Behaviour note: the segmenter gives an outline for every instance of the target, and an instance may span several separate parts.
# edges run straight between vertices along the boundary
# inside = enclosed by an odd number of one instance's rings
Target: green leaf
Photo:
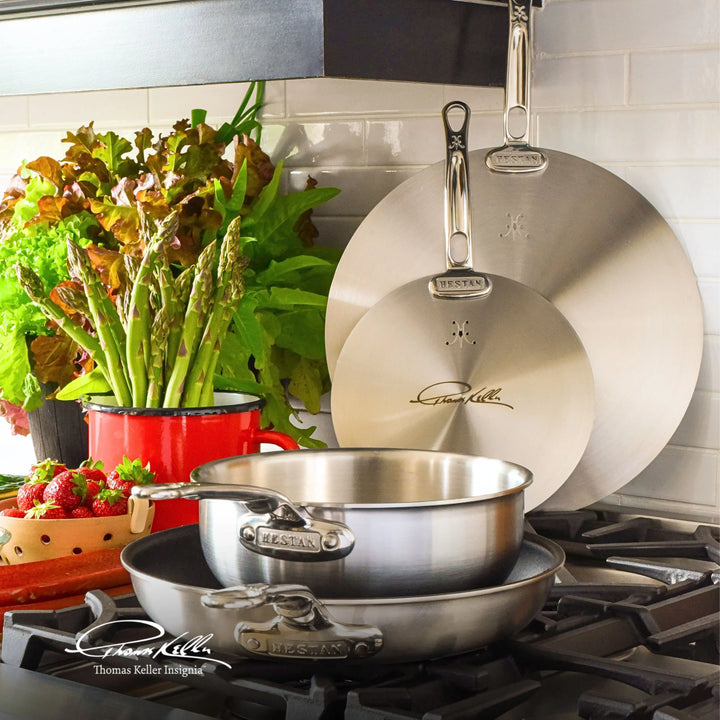
[[[214,384],[215,389],[219,391],[227,391],[244,392],[256,395],[263,396],[271,391],[271,388],[261,384],[253,379],[240,379],[223,375],[215,375]]]
[[[289,379],[288,390],[291,394],[300,399],[310,413],[316,413],[320,411],[321,405],[321,397],[323,393],[323,386],[321,370],[317,362],[313,362],[305,357],[300,357],[295,365]]]
[[[206,110],[202,109],[191,109],[191,125],[194,129],[198,124],[205,122],[207,114]]]
[[[246,197],[247,183],[247,162],[244,161],[236,177],[232,187],[232,193],[230,198],[226,197],[220,181],[216,179],[214,182],[215,197],[214,208],[222,213],[223,219],[222,226],[217,234],[224,235],[231,221],[236,217],[241,214]]]
[[[16,405],[23,406],[27,400],[24,384],[26,376],[31,373],[27,347],[24,333],[18,331],[0,335],[0,396],[5,400]]]
[[[264,309],[286,310],[293,309],[298,305],[307,307],[326,308],[327,304],[327,296],[294,288],[274,287],[266,290],[252,290],[252,296],[256,307]]]
[[[325,358],[324,332],[324,315],[316,309],[301,309],[283,313],[277,316],[280,324],[280,332],[274,341],[278,347],[290,350],[304,358],[320,360]]]
[[[275,168],[273,176],[269,183],[264,187],[252,205],[248,216],[257,219],[262,218],[268,210],[269,207],[276,201],[284,162],[281,160]]]
[[[252,355],[260,366],[267,362],[267,352],[266,339],[261,325],[255,314],[255,305],[252,299],[246,297],[240,304],[233,318],[233,332],[237,337],[245,351],[242,357],[247,358]],[[227,341],[227,337],[222,348]]]
[[[257,283],[264,285],[290,285],[296,287],[300,284],[302,275],[299,271],[318,268],[334,271],[334,264],[321,258],[310,255],[299,255],[279,261],[272,260],[268,269],[257,274]]]
[[[112,389],[101,370],[97,367],[89,373],[79,376],[65,386],[55,394],[55,399],[62,400],[74,400],[90,394],[103,394],[112,392]]]
[[[299,192],[272,198],[267,204],[272,203],[272,211],[268,212],[268,207],[261,207],[262,212],[257,212],[254,204],[245,222],[253,230],[255,235],[262,237],[269,237],[283,225],[289,223],[293,225],[304,212],[328,201],[339,194],[340,190],[336,188],[325,187],[321,188],[312,188]],[[258,199],[257,205],[265,192],[271,185],[267,185]]]
[[[33,373],[29,372],[25,377],[23,381],[23,392],[25,399],[22,405],[23,409],[27,411],[31,411],[37,409],[42,405],[43,401],[42,393],[38,379]]]
[[[126,139],[111,131],[106,133],[97,135],[98,142],[93,149],[93,157],[100,159],[105,164],[112,174],[118,177],[127,177],[132,175],[132,161],[127,160],[123,156],[132,150],[132,144]]]

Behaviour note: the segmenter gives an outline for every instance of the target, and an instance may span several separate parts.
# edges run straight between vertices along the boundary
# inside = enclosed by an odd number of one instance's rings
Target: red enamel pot
[[[110,396],[94,396],[84,403],[89,425],[89,457],[103,462],[106,471],[120,464],[125,456],[150,464],[157,483],[188,482],[193,469],[205,463],[224,458],[260,452],[261,443],[275,445],[283,449],[299,449],[296,441],[285,433],[260,428],[260,415],[264,402],[263,398],[243,393],[217,392],[214,406],[183,408],[138,408],[117,406]],[[197,501],[175,500],[157,504],[152,529],[156,531],[199,522]]]

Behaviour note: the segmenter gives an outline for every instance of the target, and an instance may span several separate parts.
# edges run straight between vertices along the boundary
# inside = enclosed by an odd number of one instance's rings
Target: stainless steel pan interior
[[[530,50],[529,25],[530,2],[511,2],[509,69],[505,106],[507,162],[505,168],[490,168],[487,157],[503,160],[491,147],[469,152],[475,263],[486,272],[516,280],[538,291],[559,309],[575,329],[589,357],[595,384],[595,421],[586,450],[568,480],[543,505],[543,509],[574,509],[595,502],[617,490],[643,470],[668,442],[683,416],[695,387],[702,350],[702,306],[693,269],[682,246],[658,211],[629,184],[600,166],[557,150],[528,147]],[[340,353],[351,332],[368,310],[395,288],[436,271],[439,258],[437,239],[443,230],[444,163],[437,163],[402,183],[372,210],[353,236],[341,260],[330,291],[326,324],[327,360],[333,376]],[[525,127],[516,138],[509,129],[510,116],[525,113]]]
[[[533,478],[527,469],[498,459],[439,452],[384,449],[332,449],[263,453],[220,460],[197,467],[190,476],[196,482],[135,487],[133,495],[155,499],[178,497],[199,498],[200,529],[205,558],[218,579],[226,586],[251,583],[291,583],[308,585],[322,597],[373,597],[458,591],[502,582],[515,563],[523,535],[523,494]]]
[[[454,594],[392,598],[316,600],[306,618],[293,617],[293,603],[285,600],[294,593],[294,609],[303,605],[306,598],[300,590],[247,587],[239,592],[214,594],[220,587],[204,560],[197,525],[191,525],[155,533],[129,544],[120,557],[130,575],[138,600],[150,617],[174,635],[208,637],[207,646],[219,651],[257,657],[391,663],[423,660],[470,651],[514,634],[524,627],[544,604],[557,571],[563,566],[564,554],[556,544],[535,535],[526,535],[515,567],[502,585]],[[319,614],[322,628],[309,627]],[[266,605],[265,598],[275,598]]]

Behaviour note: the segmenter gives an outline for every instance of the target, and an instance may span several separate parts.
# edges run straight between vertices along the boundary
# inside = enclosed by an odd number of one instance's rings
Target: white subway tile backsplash
[[[11,96],[7,97],[0,97],[0,132],[11,131],[21,131],[27,129],[29,120],[28,113],[28,97],[24,96]]]
[[[701,280],[698,284],[705,312],[704,315],[704,327],[705,333],[712,335],[720,335],[720,279]]]
[[[192,109],[204,109],[207,113],[207,122],[216,126],[233,118],[249,87],[249,83],[227,83],[219,84],[160,88],[148,89],[150,122],[156,125],[165,125],[169,129],[178,119],[190,118]],[[265,90],[265,99],[262,112],[264,118],[284,117],[284,85],[279,82],[267,82]]]
[[[720,393],[713,393],[702,391],[695,391],[687,411],[676,431],[670,440],[670,444],[698,448],[720,450]]]
[[[443,94],[443,105],[451,101],[460,100],[468,104],[472,111],[477,112],[491,110],[502,110],[504,103],[504,88],[500,87],[479,87],[450,85],[444,87]]]
[[[284,158],[287,167],[325,165],[330,166],[341,165],[357,166],[365,164],[364,139],[364,124],[360,120],[336,122],[297,122],[291,121],[285,124],[263,124],[263,148],[276,162]]]
[[[667,446],[649,466],[621,490],[622,495],[660,499],[673,503],[682,503],[704,505],[714,509],[718,514],[718,458],[716,452]]]
[[[444,132],[439,110],[434,117],[412,117],[400,119],[368,120],[367,139],[368,165],[373,166],[396,165],[427,165],[444,159]],[[468,143],[471,150],[486,147],[500,145],[503,137],[501,113],[472,113],[468,136]],[[455,99],[463,100],[462,96]]]
[[[715,0],[576,0],[572,2],[549,0],[543,9],[535,12],[535,48],[537,52],[554,54],[575,53],[591,53],[630,49],[674,48],[703,45],[717,45],[720,32],[720,4]]]
[[[437,161],[444,157],[444,145],[442,125],[439,118],[405,118],[398,120],[385,120],[369,121],[367,130],[368,164],[372,166],[398,164],[404,165],[415,164],[427,165]]]
[[[715,278],[720,277],[720,221],[703,222],[699,221],[671,221],[670,225],[686,250],[697,275],[704,278]]]
[[[632,53],[630,57],[630,104],[667,104],[720,102],[720,47],[704,50],[690,50],[643,53]]]
[[[544,111],[539,114],[539,130],[540,144],[580,156],[595,162],[651,162],[684,163],[692,161],[717,163],[720,158],[720,138],[718,132],[720,125],[720,111],[715,108],[684,108],[680,109],[590,111],[577,113]]]
[[[11,175],[15,173],[23,161],[31,161],[42,155],[47,155],[55,158],[64,156],[67,146],[61,140],[67,135],[63,130],[54,132],[12,133],[0,133],[0,172]]]
[[[414,114],[439,111],[443,102],[443,89],[441,85],[380,81],[321,78],[311,79],[288,80],[286,86],[288,115],[295,117],[312,116],[359,114],[363,116],[377,114]]]
[[[304,189],[307,177],[310,174],[322,187],[336,187],[341,189],[341,193],[328,203],[318,207],[314,213],[325,216],[366,216],[380,200],[398,185],[413,175],[418,169],[388,168],[384,169],[372,168],[340,168],[324,169],[319,172],[311,169],[293,169],[289,174],[289,187],[296,191]]]
[[[715,219],[720,217],[720,165],[670,166],[649,165],[647,166],[630,166],[627,170],[626,180],[650,201],[665,218]]]
[[[29,121],[31,128],[45,129],[47,128],[73,131],[82,125],[86,125],[93,121],[96,131],[103,132],[111,130],[118,132],[122,128],[140,128],[148,124],[147,97],[147,90],[102,91],[81,93],[61,93],[29,96]]]
[[[706,335],[704,339],[703,354],[697,385],[698,390],[720,393],[720,336],[716,335]]]
[[[531,107],[535,109],[557,107],[568,108],[597,107],[623,105],[625,101],[625,57],[619,54],[614,55],[553,58],[539,58],[534,64],[531,92]]]
[[[362,217],[332,217],[317,215],[313,214],[312,220],[319,233],[316,243],[319,246],[332,247],[341,249],[345,248],[363,219]]]

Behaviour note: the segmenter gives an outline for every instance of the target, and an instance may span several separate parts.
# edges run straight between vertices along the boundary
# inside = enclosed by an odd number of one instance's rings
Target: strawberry
[[[17,505],[20,510],[24,512],[33,509],[36,500],[42,503],[45,489],[49,483],[38,479],[30,479],[19,488],[17,494]]]
[[[45,483],[49,482],[52,478],[68,469],[65,464],[55,460],[47,459],[31,467],[31,473],[29,479],[31,481],[43,482]]]
[[[106,479],[106,475],[103,469],[104,463],[101,461],[94,461],[90,458],[82,463],[78,468],[77,471],[82,473],[88,481],[92,480],[98,483],[104,483]]]
[[[87,493],[84,501],[82,505],[90,508],[93,500],[98,493],[106,487],[104,480],[99,482],[91,479],[87,481]]]
[[[45,487],[43,498],[45,502],[53,500],[68,513],[82,503],[87,493],[87,482],[83,473],[76,470],[67,470],[54,477]]]
[[[12,508],[7,508],[0,511],[0,515],[8,517],[24,518],[26,513],[16,507],[10,507]]]
[[[133,485],[145,485],[153,482],[155,475],[150,469],[149,462],[143,467],[141,459],[136,459],[132,461],[127,457],[123,455],[123,462],[107,474],[107,487],[122,490],[125,496],[129,498]]]
[[[25,518],[30,519],[62,519],[67,518],[67,514],[65,510],[51,500],[46,502],[41,502],[35,501],[34,507],[25,513]]]
[[[92,512],[97,517],[105,517],[121,515],[127,513],[127,499],[122,490],[107,488],[98,493],[92,503]]]
[[[90,507],[80,505],[72,510],[70,513],[70,518],[91,518],[95,517]]]

